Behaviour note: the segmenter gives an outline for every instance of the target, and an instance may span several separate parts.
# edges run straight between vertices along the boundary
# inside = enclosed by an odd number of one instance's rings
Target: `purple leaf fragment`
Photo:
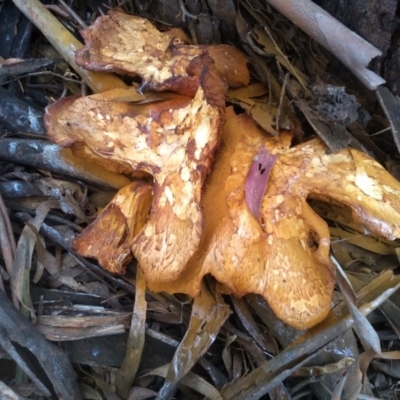
[[[261,202],[266,189],[270,172],[277,158],[277,155],[273,155],[266,149],[264,145],[261,145],[257,154],[254,158],[249,171],[245,184],[245,199],[248,207],[253,216],[258,219]]]

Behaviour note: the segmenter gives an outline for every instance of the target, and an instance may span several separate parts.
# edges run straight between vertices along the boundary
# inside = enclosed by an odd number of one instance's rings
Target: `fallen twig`
[[[29,20],[40,30],[53,46],[66,60],[90,87],[94,92],[100,92],[112,89],[118,87],[125,87],[125,84],[118,78],[111,74],[90,72],[79,67],[75,61],[75,51],[84,46],[50,13],[50,11],[38,0],[13,0],[14,3]]]

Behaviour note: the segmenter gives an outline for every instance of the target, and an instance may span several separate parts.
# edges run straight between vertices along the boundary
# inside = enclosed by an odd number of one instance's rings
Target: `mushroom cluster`
[[[309,195],[350,206],[355,219],[372,231],[391,239],[400,237],[400,184],[375,161],[359,151],[347,149],[328,155],[325,146],[318,138],[291,148],[292,132],[286,130],[276,137],[267,133],[247,114],[236,115],[231,107],[225,108],[225,94],[228,87],[246,86],[250,80],[245,58],[235,48],[226,45],[196,46],[177,28],[161,33],[147,20],[112,10],[82,32],[86,46],[76,54],[78,64],[92,70],[113,71],[143,78],[141,89],[163,91],[155,101],[142,104],[119,101],[108,92],[90,96],[65,98],[47,108],[45,119],[49,140],[71,149],[76,156],[93,159],[108,169],[132,175],[132,183],[121,190],[90,226],[75,240],[74,247],[80,254],[97,259],[102,266],[113,273],[123,273],[127,263],[135,256],[151,290],[197,295],[204,275],[211,274],[217,279],[221,291],[241,296],[247,293],[257,293],[263,296],[280,319],[296,328],[309,328],[322,320],[328,314],[335,279],[329,257],[330,238],[327,224],[315,214],[306,201]],[[145,172],[153,177],[153,184],[140,176]]]

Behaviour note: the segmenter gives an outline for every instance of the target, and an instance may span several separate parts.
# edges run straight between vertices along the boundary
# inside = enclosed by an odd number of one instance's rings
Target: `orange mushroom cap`
[[[184,273],[177,280],[166,285],[149,283],[150,290],[197,295],[204,275],[210,273],[222,284],[221,290],[241,296],[247,293],[262,294],[278,317],[291,326],[301,329],[309,328],[323,320],[329,311],[334,282],[333,270],[329,257],[330,237],[327,224],[311,209],[306,200],[309,194],[317,195],[324,199],[333,199],[350,207],[356,219],[374,232],[389,238],[400,237],[400,184],[376,162],[358,150],[348,149],[332,154],[326,154],[326,147],[318,138],[289,149],[290,136],[285,134],[279,138],[267,136],[248,115],[235,115],[231,107],[227,112],[221,147],[212,172],[207,181],[203,202],[205,221],[202,238],[197,251],[189,261]],[[248,172],[261,143],[272,153],[278,156],[271,170],[266,190],[262,200],[258,220],[253,214],[246,203],[245,189]]]
[[[217,75],[230,87],[235,88],[245,86],[249,83],[250,76],[246,64],[246,59],[235,47],[227,45],[190,45],[190,41],[184,32],[176,28],[161,32],[146,19],[124,13],[119,9],[113,9],[105,16],[99,17],[92,25],[85,29],[81,33],[85,41],[85,47],[79,50],[76,55],[78,65],[94,71],[110,71],[135,76],[139,75],[143,80],[146,88],[159,91],[168,90],[191,96],[195,94],[199,86],[199,80],[198,75],[193,73],[191,63],[196,57],[205,55],[209,56],[213,63],[213,68]]]
[[[158,90],[169,89],[195,97],[168,94],[170,99],[144,105],[114,102],[107,93],[83,98],[64,99],[47,108],[45,120],[50,140],[72,149],[75,155],[93,158],[110,170],[133,174],[139,170],[154,176],[154,197],[148,219],[143,219],[151,198],[149,187],[143,183],[124,188],[113,202],[100,216],[96,223],[103,233],[108,220],[118,224],[108,256],[96,245],[84,254],[96,257],[113,272],[122,270],[132,250],[152,290],[197,295],[204,274],[212,274],[220,283],[220,289],[241,296],[247,293],[261,293],[280,319],[296,328],[309,328],[323,319],[329,311],[334,278],[328,255],[330,240],[327,224],[313,212],[306,200],[309,195],[345,204],[352,209],[355,219],[372,231],[391,239],[400,237],[400,184],[378,164],[363,153],[349,148],[329,155],[319,139],[290,148],[291,134],[287,132],[278,137],[269,136],[248,116],[235,114],[231,108],[227,110],[221,145],[208,180],[204,183],[221,139],[221,130],[225,120],[224,95],[227,86],[240,86],[248,82],[248,72],[241,54],[229,46],[208,47],[187,45],[187,39],[177,29],[162,33],[147,21],[112,10],[108,16],[100,17],[94,25],[83,32],[87,46],[77,53],[78,62],[87,68],[141,75],[148,87]],[[75,247],[82,250],[95,236],[95,226],[77,240]],[[264,158],[259,171],[269,168],[270,178],[257,180],[255,156]],[[134,208],[142,210],[141,218],[127,221]]]
[[[49,139],[62,146],[71,147],[76,156],[96,158],[104,167],[120,172],[133,174],[135,170],[151,173],[154,178],[154,199],[148,220],[143,228],[130,244],[133,251],[149,281],[169,281],[179,277],[188,260],[196,250],[200,239],[202,228],[202,211],[200,205],[202,185],[211,165],[213,154],[219,140],[222,109],[208,102],[204,91],[200,86],[194,99],[174,94],[170,100],[143,105],[107,101],[102,103],[97,94],[94,101],[91,97],[63,99],[47,108],[45,120]]]

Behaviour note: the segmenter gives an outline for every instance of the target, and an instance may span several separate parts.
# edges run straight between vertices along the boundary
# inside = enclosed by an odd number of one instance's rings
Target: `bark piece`
[[[221,77],[227,85],[234,88],[247,85],[249,81],[249,74],[244,56],[232,46],[226,45],[205,46],[197,45],[190,45],[190,40],[182,30],[175,28],[162,33],[147,20],[139,17],[126,14],[117,9],[112,9],[108,14],[97,19],[94,24],[81,32],[85,42],[85,47],[76,53],[77,63],[85,68],[96,71],[111,71],[135,76],[139,75],[143,79],[145,88],[159,91],[164,90],[171,90],[187,95],[194,95],[199,85],[199,77],[193,70],[191,63],[198,56],[207,55],[212,59],[213,67],[217,75]]]
[[[200,87],[194,99],[174,94],[171,99],[152,104],[140,105],[110,101],[102,102],[97,94],[94,101],[91,96],[83,98],[66,98],[48,107],[45,118],[49,139],[62,146],[71,147],[75,155],[97,159],[105,167],[115,171],[133,174],[137,170],[152,174],[154,178],[154,199],[149,218],[144,228],[130,243],[133,253],[138,260],[147,280],[159,282],[174,280],[180,275],[188,260],[196,250],[200,239],[202,227],[202,213],[200,205],[202,184],[211,164],[214,150],[219,140],[219,132],[222,119],[223,90],[208,72],[203,71],[200,75],[207,92]]]
[[[12,57],[18,57],[22,58],[26,56],[29,50],[32,28],[30,21],[22,16],[20,11],[11,1],[6,4],[4,4],[0,12],[0,31],[1,43],[0,56],[5,59]]]
[[[12,132],[17,132],[30,133],[43,136],[45,133],[43,122],[43,110],[19,98],[3,88],[0,88],[0,122],[4,127]]]
[[[32,72],[35,72],[41,69],[52,66],[55,62],[54,60],[47,58],[34,58],[26,59],[12,58],[8,58],[0,67],[0,78],[7,77],[12,77],[17,75],[28,74]]]
[[[395,0],[371,0],[365,1],[351,0],[344,2],[340,0],[319,0],[318,4],[335,18],[352,30],[368,41],[383,52],[383,56],[378,60],[374,60],[374,66],[376,71],[381,71],[383,78],[387,80],[388,86],[395,95],[399,95],[399,85],[398,72],[400,64],[399,53],[400,49],[399,42],[399,38],[395,33],[399,26],[400,21],[397,17],[398,2]],[[337,60],[331,60],[329,70],[344,79],[343,68],[339,66]],[[359,98],[363,97],[362,93],[358,93]]]
[[[328,145],[330,150],[334,152],[346,148],[350,144],[352,137],[343,124],[336,123],[331,121],[325,121],[313,110],[310,107],[304,99],[300,99],[295,101],[295,103],[304,115],[311,126],[321,139]]]

